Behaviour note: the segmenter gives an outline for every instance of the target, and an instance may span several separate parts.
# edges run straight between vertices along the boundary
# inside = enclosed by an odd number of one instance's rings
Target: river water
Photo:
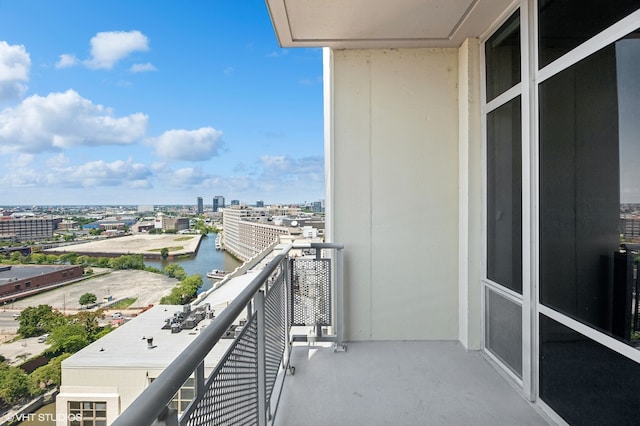
[[[218,235],[214,233],[202,238],[198,252],[195,257],[173,260],[157,260],[145,259],[145,265],[152,266],[163,270],[166,265],[173,263],[178,263],[183,267],[187,275],[201,274],[203,278],[203,285],[198,294],[212,288],[214,281],[206,277],[206,273],[214,269],[218,269],[231,272],[242,263],[224,251],[215,249],[215,240]]]

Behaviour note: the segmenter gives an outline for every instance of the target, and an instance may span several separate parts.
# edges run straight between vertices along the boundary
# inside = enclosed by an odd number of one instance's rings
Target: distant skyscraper
[[[264,207],[264,202],[262,200],[258,200],[256,203],[256,207]]]
[[[197,212],[198,214],[202,214],[204,213],[203,202],[203,198],[201,197],[197,197]]]
[[[231,200],[231,206],[238,206],[240,205],[240,201],[238,200]]]
[[[225,207],[225,200],[223,196],[215,196],[213,199],[213,210],[214,212],[218,212],[219,210],[220,209]]]

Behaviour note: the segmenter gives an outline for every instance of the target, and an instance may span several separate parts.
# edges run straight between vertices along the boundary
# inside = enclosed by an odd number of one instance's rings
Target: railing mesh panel
[[[257,318],[254,314],[238,338],[228,351],[226,359],[223,359],[207,380],[205,386],[207,390],[187,421],[182,423],[190,426],[203,425],[246,425],[257,424],[258,403],[257,332]]]
[[[291,259],[291,311],[292,325],[297,326],[331,325],[331,259]]]
[[[286,293],[284,279],[284,274],[281,273],[269,290],[265,299],[265,348],[266,370],[266,384],[267,400],[269,402],[272,392],[283,356],[285,344],[285,320],[284,315],[286,303],[285,299]]]

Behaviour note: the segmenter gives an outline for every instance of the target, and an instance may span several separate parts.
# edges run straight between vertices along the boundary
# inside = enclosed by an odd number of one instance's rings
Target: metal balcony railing
[[[149,386],[112,424],[118,426],[145,425],[212,425],[249,424],[266,425],[274,418],[286,371],[296,371],[288,364],[292,340],[299,340],[304,337],[291,335],[291,326],[314,326],[317,332],[313,339],[334,342],[336,349],[345,349],[342,339],[342,275],[343,245],[329,243],[313,243],[304,245],[286,246],[252,281]],[[247,319],[217,366],[207,376],[204,359],[244,311]],[[195,396],[180,416],[169,404],[187,379],[195,377]],[[305,252],[315,252],[315,256],[290,257],[291,249],[301,249]]]

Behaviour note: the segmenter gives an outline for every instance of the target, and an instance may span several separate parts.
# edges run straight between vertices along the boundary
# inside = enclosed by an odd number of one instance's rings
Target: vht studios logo
[[[18,422],[32,421],[43,422],[54,422],[61,421],[66,423],[68,422],[81,421],[82,419],[81,414],[64,414],[42,413],[29,413],[27,414],[14,414],[10,419],[9,423],[17,421]]]

